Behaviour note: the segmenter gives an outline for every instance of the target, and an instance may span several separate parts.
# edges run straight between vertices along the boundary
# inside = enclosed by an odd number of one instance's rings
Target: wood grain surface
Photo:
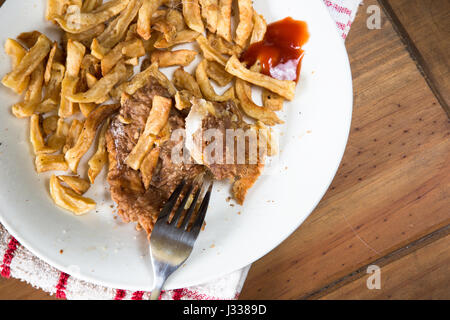
[[[450,223],[449,206],[450,158],[449,123],[444,111],[422,75],[404,43],[383,13],[381,30],[369,30],[366,25],[366,7],[378,3],[373,0],[364,2],[354,23],[346,43],[352,68],[355,97],[354,111],[350,136],[346,152],[339,170],[328,192],[314,212],[296,232],[276,249],[252,265],[240,299],[300,299],[324,295],[343,283],[353,279],[349,276],[373,262],[417,240],[445,227]],[[409,285],[408,290],[423,290],[422,284]]]
[[[351,133],[345,155],[338,172],[326,195],[316,209],[300,228],[276,249],[253,264],[241,295],[242,299],[449,299],[450,275],[449,196],[450,176],[450,124],[445,111],[449,100],[449,20],[450,4],[448,0],[423,1],[415,0],[365,0],[359,11],[346,42],[352,69],[355,99]],[[49,295],[15,279],[0,279],[0,299],[49,299]],[[366,25],[368,5],[377,5],[383,8],[381,30],[369,30]],[[381,268],[381,290],[367,290],[367,265],[376,264]]]
[[[412,58],[416,60],[427,81],[437,97],[441,105],[447,112],[450,117],[450,5],[450,0],[435,0],[431,1],[415,0],[383,0],[381,2],[386,9],[391,18],[395,20],[395,26],[401,37],[410,48]]]
[[[448,235],[435,241],[429,243],[425,246],[411,253],[401,257],[381,266],[381,289],[368,290],[367,287],[368,274],[349,282],[336,290],[322,297],[321,299],[450,299],[450,276],[449,278],[450,254],[449,246],[450,240],[450,235]]]

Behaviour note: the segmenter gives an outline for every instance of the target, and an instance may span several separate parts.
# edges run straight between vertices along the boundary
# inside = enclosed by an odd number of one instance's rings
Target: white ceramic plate
[[[307,21],[311,37],[305,48],[301,77],[295,100],[285,105],[285,112],[280,115],[287,123],[280,128],[280,155],[251,190],[243,207],[231,206],[225,199],[230,195],[228,185],[216,186],[206,221],[206,229],[201,233],[191,257],[167,282],[167,289],[189,286],[205,282],[248,265],[272,250],[293,232],[313,210],[331,183],[345,149],[352,114],[352,81],[346,50],[333,22],[321,0],[255,0],[255,7],[270,23],[290,15],[295,19]],[[110,199],[104,175],[98,179],[87,195],[98,200],[98,211],[79,217],[54,206],[48,192],[48,175],[37,175],[34,170],[31,146],[28,140],[28,121],[14,118],[9,107],[20,99],[8,89],[0,85],[0,216],[0,221],[22,244],[43,260],[75,277],[106,286],[134,290],[150,290],[152,286],[152,273],[145,234],[134,230],[134,225],[127,225],[113,218]],[[8,1],[0,9],[0,44],[24,31],[37,30],[54,35],[52,25],[44,20],[45,0]],[[0,49],[0,77],[10,70],[9,57]]]

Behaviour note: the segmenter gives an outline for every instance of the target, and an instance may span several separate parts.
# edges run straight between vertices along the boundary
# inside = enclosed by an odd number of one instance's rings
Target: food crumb
[[[230,196],[226,198],[227,203],[228,202],[231,201],[232,198]]]
[[[210,248],[214,248],[215,246],[215,244],[212,244],[210,247]]]
[[[60,254],[64,254],[62,253],[64,252],[62,248],[59,252]]]
[[[240,211],[236,213],[239,215],[241,215],[241,211]]]
[[[230,207],[234,207],[235,205],[231,203],[230,206]]]

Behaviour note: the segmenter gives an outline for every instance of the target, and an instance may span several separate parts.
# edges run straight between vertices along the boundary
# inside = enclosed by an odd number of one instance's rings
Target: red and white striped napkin
[[[82,281],[56,269],[35,256],[10,235],[0,223],[0,257],[3,257],[0,267],[1,276],[7,278],[11,277],[19,279],[28,283],[34,287],[39,288],[61,299],[73,299],[142,300],[149,299],[149,292],[139,291],[135,292],[113,288],[109,288]],[[240,293],[250,267],[249,266],[206,284],[162,292],[161,300],[172,300],[189,299],[194,300],[237,299]],[[336,22],[337,27],[343,39],[347,36],[361,0],[322,0],[327,7],[332,17]]]

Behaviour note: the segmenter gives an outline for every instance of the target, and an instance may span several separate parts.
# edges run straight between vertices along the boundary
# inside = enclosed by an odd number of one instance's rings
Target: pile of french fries
[[[62,40],[59,44],[37,31],[22,33],[15,39],[7,39],[4,50],[11,58],[13,70],[3,77],[2,84],[19,94],[23,94],[22,101],[12,106],[12,112],[17,118],[30,118],[30,140],[33,147],[37,172],[66,171],[71,174],[51,175],[50,192],[55,204],[79,215],[95,209],[95,201],[83,196],[108,161],[105,137],[110,117],[120,109],[120,101],[146,85],[151,77],[157,79],[174,98],[174,106],[180,110],[191,108],[192,99],[205,99],[211,101],[235,101],[245,114],[260,124],[270,126],[282,123],[274,111],[282,110],[284,99],[293,100],[296,82],[276,80],[260,73],[257,66],[245,66],[237,57],[251,44],[262,40],[266,31],[266,20],[253,9],[252,0],[236,0],[237,10],[233,9],[233,0],[111,0],[103,4],[103,0],[48,0],[45,18],[61,28]],[[154,142],[154,133],[162,129],[151,119],[167,118],[172,103],[171,99],[160,97],[148,119],[146,129],[139,138],[138,144],[126,161],[131,168],[144,170],[157,159],[157,153],[149,148]],[[88,161],[88,171],[85,179],[79,175],[78,168],[81,159],[96,141],[96,152]],[[252,85],[263,87],[262,106],[256,105],[252,100]],[[170,81],[159,69],[172,66],[179,66]],[[184,70],[198,55],[201,60],[192,75]],[[194,43],[196,50],[176,49],[177,44]],[[223,95],[217,94],[210,80],[220,87],[229,86]],[[133,69],[140,64],[142,70],[135,75]],[[232,31],[232,19],[237,21],[236,28]]]

